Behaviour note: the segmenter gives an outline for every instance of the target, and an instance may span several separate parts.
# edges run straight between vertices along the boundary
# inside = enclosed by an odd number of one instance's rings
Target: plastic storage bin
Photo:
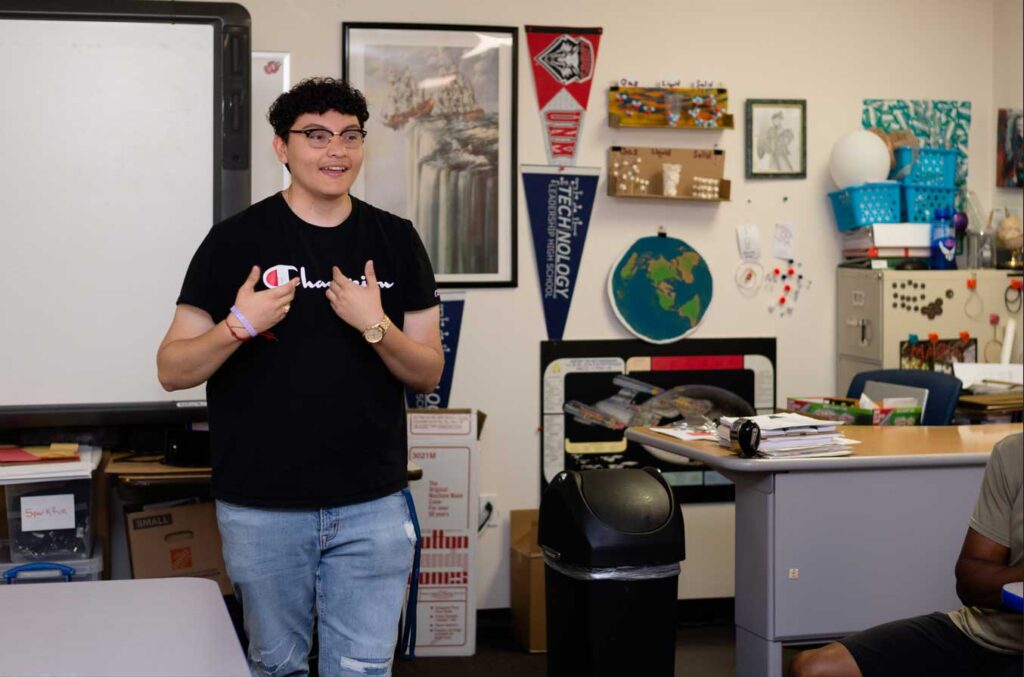
[[[548,671],[549,676],[576,675],[603,677],[642,674],[646,677],[670,677],[674,674],[677,592],[679,562],[685,558],[684,524],[669,484],[658,471],[649,468],[560,472],[547,488],[541,501],[538,536],[545,565]]]
[[[96,581],[100,579],[103,567],[103,554],[102,541],[96,540],[93,556],[87,559],[57,559],[37,562],[19,563],[10,562],[8,555],[9,543],[5,540],[0,540],[0,586],[7,584],[21,584],[50,583],[68,580],[74,582]]]
[[[903,196],[903,222],[931,222],[937,208],[946,207],[953,209],[957,191],[956,187],[947,187],[919,184],[904,184],[902,188]]]
[[[838,230],[845,231],[880,223],[896,223],[900,221],[901,211],[900,198],[900,185],[895,182],[885,182],[883,183],[869,183],[849,187],[829,194]]]
[[[950,188],[954,187],[958,151],[954,149],[898,147],[894,151],[896,165],[894,175],[905,183],[937,186]]]
[[[91,557],[93,549],[92,516],[92,479],[77,479],[10,485],[6,486],[6,505],[8,516],[11,562],[50,560],[57,558],[84,559]]]

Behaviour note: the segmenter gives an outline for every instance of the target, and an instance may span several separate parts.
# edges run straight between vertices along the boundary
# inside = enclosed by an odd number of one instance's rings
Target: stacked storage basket
[[[846,231],[881,223],[914,222],[931,222],[935,209],[942,207],[953,208],[957,190],[954,183],[958,150],[934,148],[899,147],[894,150],[896,165],[893,181],[860,184],[829,193],[838,230]]]
[[[879,223],[895,223],[900,221],[900,185],[894,182],[881,182],[877,183],[865,183],[829,193],[830,198],[838,229],[842,232]]]
[[[908,222],[931,222],[935,209],[943,207],[953,208],[957,190],[954,183],[958,151],[953,149],[900,147],[895,149],[896,168],[895,177],[900,180],[903,199],[903,221]]]

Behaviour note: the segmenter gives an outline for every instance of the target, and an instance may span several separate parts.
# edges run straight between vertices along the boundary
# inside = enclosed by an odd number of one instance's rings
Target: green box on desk
[[[787,411],[796,412],[820,419],[835,420],[855,425],[895,426],[916,425],[920,423],[921,407],[905,407],[866,409],[858,406],[858,400],[844,397],[819,397],[797,398],[792,397],[787,399]]]

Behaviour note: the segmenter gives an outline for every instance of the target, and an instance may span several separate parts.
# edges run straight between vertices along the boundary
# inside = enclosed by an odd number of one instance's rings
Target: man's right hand
[[[235,301],[235,305],[241,313],[252,325],[258,334],[271,328],[284,319],[290,309],[290,305],[295,295],[296,288],[301,281],[297,276],[281,286],[260,291],[255,291],[255,285],[260,279],[260,269],[257,265],[253,267],[248,277],[239,289]]]

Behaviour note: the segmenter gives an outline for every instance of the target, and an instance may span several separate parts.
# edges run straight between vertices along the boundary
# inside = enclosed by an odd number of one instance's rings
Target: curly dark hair
[[[267,117],[277,136],[287,141],[288,132],[297,118],[304,114],[311,113],[322,114],[332,110],[345,115],[353,115],[359,120],[360,128],[364,126],[369,117],[366,101],[362,93],[344,81],[328,77],[315,77],[305,79],[277,98],[269,109]]]

